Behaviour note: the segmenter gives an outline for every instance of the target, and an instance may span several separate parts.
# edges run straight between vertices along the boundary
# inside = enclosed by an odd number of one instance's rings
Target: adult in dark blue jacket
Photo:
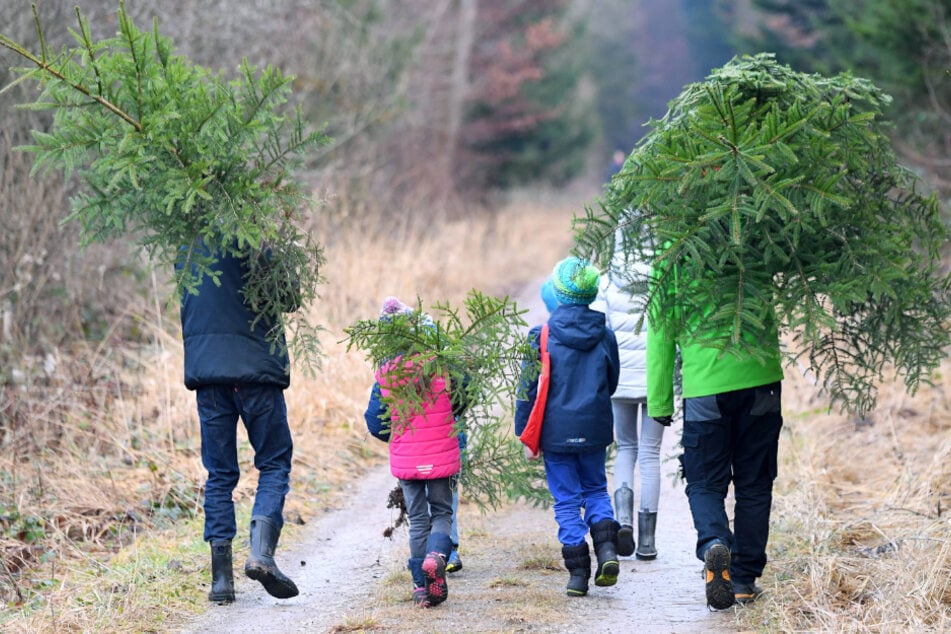
[[[586,261],[571,257],[557,263],[551,278],[558,305],[549,316],[548,350],[550,357],[550,378],[540,442],[548,485],[554,500],[554,510],[565,565],[570,574],[567,590],[568,596],[583,596],[587,594],[591,568],[590,552],[586,537],[590,531],[598,562],[595,583],[599,586],[615,585],[619,569],[616,549],[618,524],[615,520],[605,471],[606,450],[613,440],[613,420],[611,396],[618,384],[620,363],[617,342],[613,331],[606,325],[605,314],[588,308],[598,293],[599,272]],[[537,395],[538,381],[537,372],[523,369],[521,392],[526,398],[516,400],[515,433],[520,436],[525,427]],[[541,326],[535,326],[528,333],[534,349],[539,350]]]
[[[245,575],[262,583],[266,591],[279,599],[298,595],[297,586],[279,570],[273,558],[283,524],[283,508],[289,484],[293,447],[283,392],[290,384],[289,362],[281,333],[277,341],[267,335],[274,324],[262,317],[251,328],[256,316],[243,295],[250,259],[222,251],[211,251],[200,242],[182,252],[183,267],[198,257],[218,258],[209,268],[217,273],[217,283],[210,274],[202,276],[196,294],[185,292],[180,308],[184,348],[185,387],[195,391],[201,431],[201,457],[208,474],[205,487],[204,510],[205,514],[204,539],[211,545],[212,585],[208,600],[221,604],[235,601],[231,543],[237,531],[233,495],[240,476],[237,447],[237,421],[243,420],[254,455],[254,463],[259,475],[250,524],[251,551],[245,566]],[[257,251],[249,257],[268,257]]]

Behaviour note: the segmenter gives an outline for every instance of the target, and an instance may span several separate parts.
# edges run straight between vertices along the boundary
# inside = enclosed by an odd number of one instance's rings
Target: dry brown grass
[[[78,351],[50,378],[52,399],[32,400],[16,433],[7,435],[6,451],[0,453],[0,547],[8,573],[0,576],[0,592],[9,609],[0,620],[4,632],[83,631],[160,631],[166,614],[204,609],[207,553],[201,538],[200,489],[204,481],[193,395],[182,387],[182,356],[175,309],[166,309],[167,294],[155,293],[153,313],[144,319],[154,344],[127,351],[115,341],[96,349]],[[422,222],[410,219],[393,223],[317,223],[315,230],[327,249],[326,284],[321,300],[313,307],[315,320],[325,326],[323,369],[313,377],[296,374],[286,397],[296,444],[292,491],[287,501],[288,539],[294,539],[295,525],[334,503],[336,485],[384,457],[383,446],[368,442],[362,414],[373,375],[358,352],[345,352],[343,328],[358,319],[376,316],[382,297],[394,293],[409,303],[420,297],[425,307],[442,300],[458,305],[472,287],[497,295],[507,294],[544,275],[571,245],[570,218],[587,199],[568,200],[536,194],[493,213],[478,210],[465,220]],[[244,475],[238,487],[239,523],[246,521],[256,481],[246,442],[240,453]],[[372,623],[357,617],[347,626],[372,630]],[[4,397],[23,403],[16,393]],[[26,534],[32,528],[46,537]]]
[[[951,628],[951,518],[947,514],[951,489],[951,418],[948,407],[951,363],[944,363],[935,385],[908,396],[900,382],[883,385],[877,409],[865,420],[828,412],[810,383],[788,371],[784,386],[786,425],[781,447],[781,469],[775,493],[769,564],[763,582],[769,593],[752,609],[741,611],[741,623],[776,632],[942,632]]]
[[[8,573],[0,572],[0,591],[8,608],[0,620],[4,632],[91,631],[160,631],[167,614],[203,610],[207,552],[201,540],[200,488],[205,476],[200,463],[193,395],[182,388],[181,345],[176,332],[177,315],[164,309],[165,297],[157,293],[144,323],[153,344],[133,350],[115,344],[70,351],[43,387],[41,399],[5,392],[6,403],[20,403],[27,424],[8,434],[0,458],[0,547]],[[899,385],[886,385],[870,423],[827,412],[814,387],[790,370],[784,383],[786,420],[774,506],[770,561],[762,582],[769,592],[755,606],[737,611],[740,625],[750,630],[777,632],[937,632],[951,629],[951,527],[947,513],[951,475],[950,368],[944,366],[935,386],[908,397]],[[294,518],[304,521],[335,501],[335,486],[358,469],[384,461],[383,444],[367,443],[362,414],[371,379],[370,367],[358,354],[344,352],[342,328],[357,319],[375,315],[383,295],[458,303],[473,286],[494,294],[511,293],[544,274],[570,245],[570,217],[588,199],[546,199],[535,194],[494,214],[480,213],[458,221],[371,223],[315,226],[327,248],[326,287],[313,317],[326,326],[324,368],[314,377],[295,376],[287,398],[296,443],[292,493],[288,499],[288,539],[295,538]],[[563,598],[550,590],[564,582],[555,542],[519,547],[516,564],[477,583],[460,584],[454,599],[485,607],[488,617],[514,631],[564,612]],[[343,616],[337,631],[396,630],[413,626],[404,619],[434,619],[406,608],[407,571],[395,568],[374,590],[377,609]],[[238,489],[240,521],[246,521],[255,482],[249,449],[241,449],[245,475]],[[466,525],[467,548],[492,548],[497,535],[477,517]],[[509,589],[524,599],[517,608],[497,598]],[[418,627],[461,628],[465,623],[420,621]],[[31,542],[28,532],[40,525],[47,537]],[[539,581],[538,587],[525,587],[526,578]]]

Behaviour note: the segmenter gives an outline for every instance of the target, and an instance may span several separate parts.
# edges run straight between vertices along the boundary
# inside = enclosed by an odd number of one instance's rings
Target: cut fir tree
[[[22,107],[53,110],[53,122],[48,130],[33,130],[34,144],[19,148],[34,153],[34,170],[60,170],[66,177],[75,176],[79,184],[68,220],[80,222],[84,244],[120,237],[133,241],[158,263],[175,266],[178,293],[196,292],[204,275],[216,276],[214,257],[195,247],[199,240],[223,254],[248,258],[250,270],[244,293],[260,319],[270,326],[275,345],[284,345],[280,332],[289,331],[295,360],[307,370],[318,364],[317,329],[297,307],[316,298],[322,250],[297,223],[311,203],[292,178],[305,152],[330,141],[321,131],[309,131],[299,112],[286,112],[291,78],[271,66],[259,71],[242,61],[239,76],[231,81],[176,54],[171,41],[159,34],[157,21],[150,32],[137,30],[120,2],[116,37],[93,42],[88,22],[77,8],[78,30],[73,32],[77,45],[58,52],[49,51],[44,38],[44,27],[33,5],[40,51],[35,53],[3,34],[0,43],[29,64],[17,70],[21,81],[35,81],[43,89],[36,101]]]
[[[523,371],[540,370],[540,365],[525,335],[524,311],[508,298],[496,298],[472,289],[460,309],[438,301],[429,314],[423,312],[420,304],[410,312],[385,319],[358,320],[346,328],[348,350],[360,350],[376,370],[395,358],[414,359],[413,363],[392,365],[387,373],[391,380],[390,393],[381,399],[386,413],[384,426],[391,427],[393,418],[399,421],[411,420],[432,397],[428,388],[434,377],[445,377],[454,411],[464,412],[457,417],[453,433],[466,435],[460,482],[467,498],[481,509],[494,509],[511,500],[522,499],[534,505],[546,505],[551,501],[540,462],[525,460],[521,443],[513,433],[512,406]]]
[[[893,151],[883,110],[891,100],[869,81],[846,74],[828,77],[800,73],[776,62],[771,53],[735,58],[700,82],[686,86],[631,154],[596,204],[575,220],[577,250],[624,277],[631,288],[644,292],[653,319],[664,319],[663,328],[692,328],[692,335],[727,354],[757,351],[747,342],[761,340],[773,324],[793,340],[789,358],[812,373],[834,405],[863,415],[874,407],[878,384],[885,372],[894,368],[912,392],[944,358],[949,339],[949,279],[940,259],[949,236],[935,196],[922,193],[923,183],[899,163]],[[616,249],[637,260],[654,264],[651,279],[634,267],[617,267]],[[692,284],[674,284],[673,275],[686,275]],[[669,315],[694,315],[689,325]]]

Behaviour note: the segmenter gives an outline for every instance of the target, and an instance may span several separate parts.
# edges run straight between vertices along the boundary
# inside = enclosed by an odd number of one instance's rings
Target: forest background
[[[290,395],[299,437],[316,436],[322,448],[303,446],[294,468],[304,491],[292,512],[333,503],[334,484],[349,465],[380,458],[365,447],[358,419],[368,373],[361,359],[338,351],[343,326],[374,314],[382,292],[458,301],[472,287],[503,295],[538,277],[571,245],[567,219],[598,194],[614,150],[630,153],[649,118],[663,116],[669,99],[738,53],[771,51],[801,72],[849,72],[869,78],[895,98],[890,108],[896,150],[946,202],[951,189],[951,37],[951,2],[944,0],[783,1],[619,0],[433,0],[399,3],[376,0],[205,0],[126,1],[126,9],[142,29],[153,20],[190,60],[230,75],[244,57],[254,66],[274,65],[295,76],[293,98],[314,126],[323,126],[334,142],[309,157],[300,178],[320,201],[307,221],[327,254],[325,295],[311,308],[327,329],[325,369]],[[16,109],[34,96],[25,82],[0,92],[0,495],[0,592],[7,607],[0,626],[30,629],[43,623],[89,630],[107,622],[137,630],[183,604],[201,607],[202,596],[185,585],[151,586],[160,600],[106,589],[133,587],[148,567],[122,565],[124,549],[143,536],[163,546],[161,558],[200,521],[201,472],[193,402],[181,386],[181,354],[168,271],[154,269],[128,242],[79,247],[79,228],[64,222],[73,183],[32,171],[30,158],[13,149],[50,124],[47,113]],[[907,609],[927,628],[946,623],[951,594],[946,517],[950,431],[942,389],[909,403],[901,393],[867,419],[839,421],[831,430],[859,445],[869,461],[876,445],[893,471],[874,464],[844,475],[840,464],[821,454],[808,462],[829,477],[828,516],[869,503],[883,514],[867,522],[840,522],[809,533],[837,558],[816,558],[785,573],[811,579],[787,608],[805,623],[887,621],[876,576],[855,553],[883,567],[901,540],[884,527],[905,518],[918,523],[906,529],[939,554],[929,559],[934,585],[904,577],[922,603]],[[28,45],[38,43],[29,1],[11,0],[0,5],[0,32]],[[51,46],[72,44],[67,29],[77,27],[72,3],[36,1]],[[116,2],[89,0],[79,4],[97,38],[116,33]],[[10,84],[21,61],[7,51],[0,52],[0,87]],[[904,425],[929,441],[914,449],[897,444]],[[203,557],[202,543],[188,548]],[[252,485],[241,481],[245,500]]]

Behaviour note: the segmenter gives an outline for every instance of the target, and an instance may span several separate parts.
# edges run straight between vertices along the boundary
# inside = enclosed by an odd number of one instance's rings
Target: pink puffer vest
[[[461,464],[458,438],[452,434],[454,419],[445,377],[436,377],[432,382],[433,399],[423,405],[423,410],[415,414],[410,421],[402,421],[391,408],[391,436],[389,444],[391,474],[400,479],[413,480],[427,480],[448,477],[459,472]],[[380,385],[382,398],[386,398],[395,384],[388,372],[400,359],[396,359],[381,368],[376,377]],[[403,368],[412,368],[412,362],[407,360]]]

